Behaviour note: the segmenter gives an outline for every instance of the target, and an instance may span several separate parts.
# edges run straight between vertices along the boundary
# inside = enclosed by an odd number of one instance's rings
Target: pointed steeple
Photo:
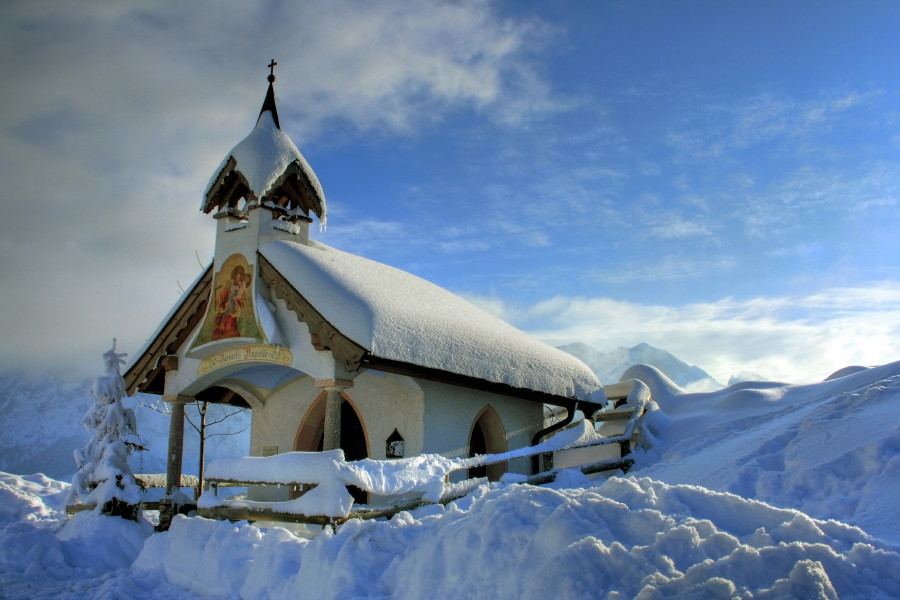
[[[208,185],[201,206],[202,213],[225,212],[239,218],[246,218],[246,210],[256,207],[265,207],[273,211],[276,219],[311,222],[310,213],[317,215],[323,227],[326,220],[326,205],[324,193],[314,172],[290,138],[281,130],[276,107],[273,84],[275,80],[274,68],[277,64],[274,59],[269,63],[268,89],[255,126],[248,136],[234,147],[216,171]]]
[[[275,101],[274,88],[273,84],[276,79],[274,75],[274,67],[278,64],[273,58],[268,66],[270,69],[270,73],[267,78],[269,83],[267,92],[259,116],[260,117],[267,111],[271,113],[275,126],[280,130],[280,124]]]

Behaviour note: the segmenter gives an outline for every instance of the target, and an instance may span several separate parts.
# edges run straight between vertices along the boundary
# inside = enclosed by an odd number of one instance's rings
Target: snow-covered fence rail
[[[585,419],[537,445],[498,454],[452,459],[437,455],[422,455],[405,459],[344,461],[343,450],[319,452],[289,452],[267,457],[250,457],[216,460],[207,466],[205,490],[198,501],[198,515],[208,518],[334,525],[353,518],[369,519],[388,516],[427,504],[444,503],[460,498],[486,480],[481,478],[448,483],[450,473],[542,454],[618,444],[621,449],[619,457],[585,463],[578,466],[583,473],[592,474],[620,469],[627,470],[634,461],[628,454],[639,432],[639,422],[650,400],[649,389],[641,381],[633,380],[617,386],[608,409],[595,413],[593,421]],[[218,498],[218,486],[277,486],[301,491],[300,496],[284,501],[269,502]],[[506,474],[503,481],[538,485],[554,481],[559,468],[530,476]],[[355,505],[346,486],[355,486],[378,499],[371,505]],[[597,424],[618,421],[626,421],[621,434],[604,436],[597,433]]]
[[[651,399],[649,388],[639,380],[632,379],[627,381],[603,388],[608,391],[609,402],[606,408],[595,413],[591,419],[596,423],[607,423],[615,421],[624,421],[624,427],[623,432],[615,436],[601,436],[592,441],[587,440],[578,447],[590,447],[613,443],[619,443],[621,447],[621,456],[626,456],[631,452],[632,444],[637,441],[639,433],[638,429],[641,418],[644,414]]]
[[[132,474],[141,489],[154,488],[165,488],[167,484],[167,475],[164,473],[160,474]],[[180,482],[180,487],[190,488],[199,491],[200,486],[200,482],[197,476],[182,474]],[[96,504],[79,504],[66,505],[67,514],[75,514],[82,511],[93,510],[96,508]],[[140,503],[142,510],[159,510],[159,501],[143,501]]]

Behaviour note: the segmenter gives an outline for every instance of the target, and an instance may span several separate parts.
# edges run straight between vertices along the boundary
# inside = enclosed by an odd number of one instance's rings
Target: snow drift
[[[900,537],[897,513],[889,503],[900,497],[900,419],[900,362],[806,386],[746,381],[709,394],[686,394],[651,367],[637,367],[625,376],[638,375],[652,390],[658,407],[644,422],[651,447],[636,454],[637,464],[628,476],[592,481],[575,471],[565,471],[551,487],[492,483],[445,507],[430,506],[383,521],[352,521],[310,540],[285,530],[178,516],[168,533],[150,533],[147,526],[86,512],[66,522],[58,502],[68,486],[45,478],[4,475],[0,480],[0,581],[4,597],[231,598],[663,598],[670,597],[815,598],[900,598]]]

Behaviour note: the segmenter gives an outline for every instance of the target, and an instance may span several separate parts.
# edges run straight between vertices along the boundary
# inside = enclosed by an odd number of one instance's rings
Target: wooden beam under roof
[[[314,307],[262,254],[258,254],[260,277],[270,288],[275,295],[283,299],[289,309],[296,313],[299,319],[306,324],[310,331],[312,343],[316,350],[330,350],[335,359],[341,362],[343,367],[349,372],[357,371],[365,349],[345,336]]]

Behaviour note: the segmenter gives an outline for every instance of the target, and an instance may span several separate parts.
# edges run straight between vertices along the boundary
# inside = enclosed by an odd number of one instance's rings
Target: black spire
[[[264,112],[269,111],[271,114],[276,127],[280,129],[280,125],[275,100],[274,89],[273,84],[275,80],[274,71],[274,67],[278,64],[273,58],[269,65],[267,65],[270,69],[270,73],[267,78],[269,83],[267,92],[260,113],[260,118]]]

